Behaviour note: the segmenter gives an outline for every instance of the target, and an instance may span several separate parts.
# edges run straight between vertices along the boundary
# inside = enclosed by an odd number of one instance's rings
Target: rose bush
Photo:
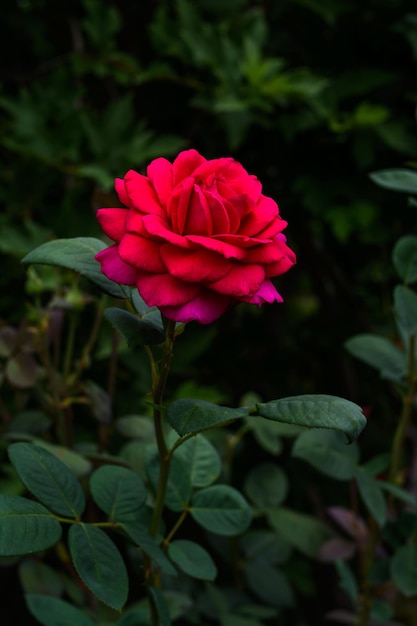
[[[116,179],[115,188],[120,200],[127,208],[103,208],[98,210],[97,217],[105,234],[116,243],[100,252],[96,257],[107,277],[120,284],[135,285],[148,306],[157,306],[167,318],[181,322],[196,320],[202,323],[209,323],[221,316],[230,305],[240,302],[261,304],[283,301],[270,279],[287,271],[295,262],[295,254],[287,245],[283,231],[287,224],[280,216],[277,204],[273,199],[263,195],[261,183],[232,158],[206,159],[195,150],[188,150],[180,153],[172,164],[164,158],[157,158],[148,165],[146,177],[130,169],[123,179]]]

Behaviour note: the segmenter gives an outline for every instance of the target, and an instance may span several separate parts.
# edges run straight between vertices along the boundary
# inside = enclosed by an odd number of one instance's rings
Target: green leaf
[[[407,345],[411,336],[415,336],[417,329],[417,294],[410,289],[402,285],[397,285],[394,290],[394,311],[397,324],[401,335],[406,337]]]
[[[79,519],[85,508],[85,497],[79,482],[71,471],[51,453],[33,444],[19,442],[9,446],[8,451],[9,457],[23,483],[43,504],[56,513],[63,516]]]
[[[92,463],[81,454],[63,446],[53,444],[37,438],[32,441],[39,447],[48,451],[56,457],[60,461],[69,468],[69,470],[75,474],[79,479],[89,473],[92,467]]]
[[[391,566],[390,568],[392,580],[401,593],[407,597],[414,596],[417,592],[417,546],[412,544],[402,546],[398,549],[396,551],[391,561]]]
[[[149,589],[156,607],[160,620],[160,626],[171,626],[171,622],[168,605],[164,596],[160,589],[159,589],[150,585]]]
[[[132,518],[146,501],[147,493],[144,483],[133,471],[123,467],[112,465],[106,465],[99,468],[91,475],[90,482],[91,493],[94,500],[99,507],[109,516],[109,520],[115,522],[121,522]]]
[[[256,403],[256,409],[261,417],[298,426],[313,428],[329,428],[343,432],[349,441],[354,440],[363,429],[366,423],[366,419],[360,407],[352,402],[335,396],[307,394],[305,395],[289,397],[265,403]]]
[[[82,581],[100,601],[117,610],[121,610],[127,599],[128,591],[128,578],[126,568],[120,553],[114,544],[102,530],[88,524],[80,523],[71,526],[68,535],[69,550],[76,570]]]
[[[14,433],[39,434],[49,429],[52,423],[51,418],[41,411],[35,410],[29,410],[20,412],[13,416],[8,428],[9,432]]]
[[[192,486],[195,487],[206,487],[213,483],[219,476],[221,471],[221,460],[219,454],[214,446],[202,434],[197,434],[180,445],[175,452],[175,456],[180,459],[188,470]]]
[[[273,422],[270,420],[259,418],[254,420],[251,415],[244,420],[251,430],[258,444],[265,450],[271,454],[276,455],[281,453],[283,445],[282,439],[294,437],[302,431],[302,427],[292,425],[280,422]]]
[[[417,195],[417,172],[412,170],[402,169],[388,169],[371,173],[369,176],[373,182],[382,187],[395,191]]]
[[[168,407],[167,414],[167,420],[180,436],[182,436],[192,433],[198,433],[215,426],[223,426],[231,423],[249,414],[251,408],[245,407],[235,409],[216,405],[202,400],[190,399],[180,399],[175,401]]]
[[[76,607],[61,599],[45,595],[35,594],[27,594],[25,598],[28,609],[38,622],[44,626],[94,626],[95,622],[90,619],[87,614]]]
[[[160,344],[164,339],[164,335],[160,328],[150,319],[140,319],[135,315],[117,307],[111,307],[104,310],[104,316],[114,328],[116,328],[125,340],[130,348],[147,345]]]
[[[105,293],[117,298],[126,298],[126,292],[116,283],[107,278],[101,271],[101,267],[98,261],[94,258],[97,253],[108,247],[105,243],[100,240],[89,237],[75,237],[77,238],[60,239],[47,242],[43,244],[28,254],[22,259],[22,263],[29,264],[42,264],[62,267],[76,271],[87,278],[96,286]]]
[[[244,488],[245,493],[258,509],[266,509],[278,506],[282,503],[286,496],[288,491],[288,481],[284,472],[276,465],[272,463],[264,463],[253,468],[245,479]]]
[[[186,540],[177,540],[170,543],[168,547],[168,554],[171,559],[180,569],[191,577],[203,580],[213,581],[217,574],[217,570],[216,566],[208,552],[195,542]]]
[[[191,497],[192,490],[191,477],[183,461],[178,458],[174,455],[171,461],[169,471],[169,476],[165,501],[165,505],[170,509],[174,511],[182,511],[187,505]],[[155,491],[157,489],[160,467],[158,455],[150,448],[147,449],[147,470],[150,481]]]
[[[323,542],[328,536],[328,530],[322,523],[313,517],[284,507],[280,507],[267,513],[267,517],[271,525],[276,531],[280,535],[292,546],[311,558],[315,558],[320,547]]]
[[[150,623],[149,609],[140,607],[139,608],[133,609],[124,614],[117,623],[117,626],[151,626]]]
[[[378,370],[383,378],[396,382],[400,382],[406,373],[407,365],[406,354],[387,339],[383,337],[371,334],[360,334],[351,338],[345,343],[345,347],[350,354]]]
[[[402,501],[416,508],[417,506],[417,501],[416,497],[404,489],[397,485],[380,480],[378,483],[382,489],[386,491],[394,496],[400,501]]]
[[[357,583],[353,573],[349,566],[343,561],[336,559],[335,564],[340,580],[340,585],[344,590],[352,601],[356,601],[359,595],[359,591]]]
[[[355,474],[356,466],[358,458],[358,449],[356,445],[347,446],[343,435],[337,431],[317,429],[313,429],[308,431],[303,432],[296,440],[292,450],[292,455],[297,458],[302,459],[324,474],[338,480],[350,480]]]
[[[408,235],[399,239],[395,245],[393,250],[392,257],[393,263],[398,274],[405,284],[410,284],[417,281],[417,237],[413,235]]]
[[[20,562],[18,570],[19,578],[22,589],[25,593],[44,594],[57,597],[63,594],[64,588],[64,578],[57,575],[57,572],[37,558],[27,557]]]
[[[115,424],[118,432],[123,436],[127,438],[137,439],[139,440],[151,442],[155,439],[155,434],[153,422],[151,418],[142,416],[132,415],[126,415],[116,420]]]
[[[268,605],[279,608],[286,607],[290,607],[294,605],[294,595],[286,577],[280,570],[262,559],[249,562],[244,568],[244,573],[248,586],[257,597]]]
[[[153,539],[149,533],[147,528],[137,520],[132,520],[119,523],[119,526],[133,542],[137,546],[141,548],[148,556],[152,558],[157,565],[166,573],[173,576],[177,576],[177,571],[162,551],[155,539]]]
[[[287,542],[280,536],[271,530],[259,529],[254,530],[250,530],[243,535],[239,540],[239,546],[243,553],[245,561],[255,561],[261,559],[275,565],[286,561],[290,554],[291,548]]]
[[[358,467],[355,474],[355,478],[357,483],[359,492],[362,499],[367,508],[379,526],[383,526],[386,520],[387,512],[385,499],[380,485],[373,475],[363,467]]]
[[[230,486],[226,485],[214,485],[198,491],[194,496],[191,502],[190,509],[190,513],[194,520],[207,530],[216,534],[229,536],[239,534],[243,532],[249,527],[252,516],[251,510],[245,499],[237,490]]]
[[[11,556],[27,554],[42,551],[54,545],[60,540],[62,532],[60,524],[47,509],[40,504],[18,496],[8,495],[0,495],[0,556]]]

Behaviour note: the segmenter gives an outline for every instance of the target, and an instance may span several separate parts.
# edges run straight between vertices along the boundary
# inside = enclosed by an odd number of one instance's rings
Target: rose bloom
[[[130,169],[123,179],[116,179],[115,188],[120,200],[127,208],[103,208],[98,210],[97,217],[105,234],[116,243],[95,255],[105,276],[120,284],[135,285],[147,306],[157,306],[163,315],[172,320],[185,323],[194,320],[204,324],[209,323],[220,317],[230,305],[242,302],[257,304],[281,302],[282,298],[270,279],[287,271],[295,262],[295,254],[286,244],[282,232],[288,224],[280,216],[277,204],[272,198],[263,195],[261,183],[232,158],[206,159],[195,150],[188,150],[180,153],[172,164],[164,158],[157,158],[149,164],[146,177]]]

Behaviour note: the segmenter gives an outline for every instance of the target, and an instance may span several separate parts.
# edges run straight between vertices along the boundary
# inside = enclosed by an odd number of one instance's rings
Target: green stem
[[[416,377],[414,352],[415,348],[415,336],[411,336],[410,340],[409,351],[408,378],[409,384],[408,389],[403,398],[403,402],[401,416],[397,427],[394,436],[391,455],[391,463],[388,477],[389,483],[398,484],[398,475],[400,470],[402,451],[407,429],[411,419],[414,401],[417,388],[417,381]]]
[[[174,536],[184,521],[187,515],[189,510],[187,506],[178,518],[176,522],[169,533],[166,537],[163,542],[164,547],[167,547]]]
[[[72,361],[74,349],[76,331],[78,319],[78,315],[72,311],[69,316],[69,323],[67,340],[63,368],[63,375],[65,383],[66,383],[71,370]]]
[[[415,368],[415,336],[411,336],[409,345],[407,378],[408,380],[408,387],[403,396],[401,415],[394,436],[391,452],[391,462],[388,477],[388,481],[393,484],[398,484],[402,482],[399,478],[401,466],[404,442],[408,426],[411,420],[415,396],[417,391],[417,380]],[[370,619],[373,591],[373,587],[369,581],[369,573],[373,565],[380,535],[380,530],[375,520],[371,520],[367,549],[365,554],[363,566],[363,579],[357,626],[367,626]],[[393,498],[391,495],[388,504],[391,507]]]
[[[148,349],[152,370],[153,418],[159,458],[159,476],[153,513],[148,531],[152,537],[156,537],[164,506],[169,475],[171,455],[167,447],[164,434],[162,409],[164,394],[172,356],[175,337],[175,322],[164,319],[165,337],[159,371],[156,367],[152,352]],[[150,586],[159,586],[159,575],[153,570],[151,559],[147,558],[145,569],[147,573],[147,586],[148,596],[151,612],[151,626],[160,626],[160,619],[154,598],[150,590]]]

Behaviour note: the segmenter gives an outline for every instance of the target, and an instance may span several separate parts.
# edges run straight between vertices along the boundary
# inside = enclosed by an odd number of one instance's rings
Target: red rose
[[[240,302],[260,304],[283,300],[269,279],[287,271],[295,262],[295,254],[285,243],[285,237],[281,234],[287,224],[280,216],[276,202],[262,194],[262,186],[255,176],[249,175],[242,166],[231,158],[207,160],[195,150],[182,151],[172,164],[162,157],[155,160],[147,167],[147,177],[131,170],[121,179],[116,179],[115,188],[121,201],[127,208],[100,208],[97,216],[103,230],[116,244],[98,253],[96,258],[101,264],[103,273],[117,283],[136,286],[141,296],[148,306],[157,306],[167,318],[181,322],[196,320],[202,323],[209,323],[221,316],[230,305]]]

